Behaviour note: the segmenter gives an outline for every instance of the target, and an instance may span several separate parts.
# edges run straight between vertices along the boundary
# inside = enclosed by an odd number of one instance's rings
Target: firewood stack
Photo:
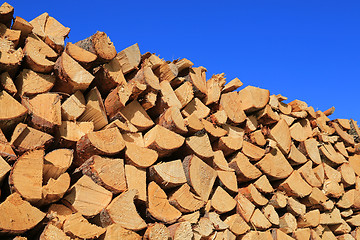
[[[329,119],[334,110],[316,111],[300,99],[284,103],[288,99],[281,95],[270,95],[268,90],[250,86],[237,90],[243,84],[237,77],[227,83],[224,74],[217,74],[207,80],[205,67],[194,67],[192,62],[186,59],[166,61],[151,53],[141,54],[137,43],[118,53],[107,35],[101,31],[76,43],[63,43],[71,30],[46,13],[29,22],[19,17],[13,18],[14,8],[5,2],[0,8],[0,81],[0,177],[1,183],[0,226],[1,239],[39,239],[43,240],[64,239],[145,239],[149,240],[186,239],[246,239],[307,240],[360,239],[360,131],[355,120]]]

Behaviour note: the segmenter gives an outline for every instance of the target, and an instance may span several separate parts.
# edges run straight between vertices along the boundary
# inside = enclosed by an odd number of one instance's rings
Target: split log
[[[236,201],[223,189],[219,186],[215,189],[215,190],[213,195],[211,199],[211,205],[215,210],[217,213],[222,214],[228,212],[229,212],[235,208],[236,206]]]
[[[61,56],[57,60],[54,67],[54,71],[59,80],[56,84],[55,89],[62,92],[70,94],[75,92],[78,90],[82,90],[82,91],[87,89],[95,77],[87,71],[77,62],[72,58],[64,51]]]
[[[148,185],[148,211],[152,217],[156,219],[165,223],[170,224],[175,223],[177,219],[181,216],[181,212],[171,205],[170,204],[168,200],[165,192],[154,182],[150,182]]]
[[[292,233],[297,230],[297,225],[296,218],[290,213],[286,213],[281,217],[280,218],[279,225],[279,229],[284,232],[288,234]]]
[[[48,224],[51,224],[59,228],[62,228],[65,221],[67,219],[73,214],[73,211],[69,208],[64,205],[60,204],[51,204],[48,209],[47,213],[47,217],[49,220]]]
[[[269,221],[272,225],[278,226],[280,224],[280,220],[279,216],[274,207],[275,206],[269,205],[265,205],[267,206],[263,207],[262,212],[264,215]]]
[[[151,149],[141,147],[134,143],[126,143],[125,158],[127,161],[136,166],[142,168],[146,168],[151,166],[157,161],[158,157],[158,156],[157,152]]]
[[[255,210],[251,218],[250,217],[250,222],[254,227],[255,228],[261,230],[265,230],[271,227],[271,224],[259,209],[255,209]]]
[[[10,29],[5,26],[4,24],[0,23],[0,37],[8,40],[12,42],[13,42],[15,49],[18,45],[20,40],[21,31],[17,30]]]
[[[58,142],[59,146],[66,148],[75,148],[76,146],[77,141],[78,141],[85,135],[93,131],[94,130],[94,126],[93,122],[81,122],[63,121],[59,128],[57,135],[58,135]]]
[[[51,178],[47,183],[47,184],[42,187],[42,198],[39,204],[40,205],[46,205],[55,202],[59,201],[64,195],[70,186],[70,175],[67,173],[63,173],[63,174],[59,176],[56,180]]]
[[[158,153],[159,157],[162,157],[170,155],[170,154],[183,145],[185,139],[181,136],[159,125],[157,125],[151,129],[146,133],[144,137],[145,147],[155,150]]]
[[[160,83],[160,92],[159,96],[155,105],[151,110],[151,115],[155,116],[159,116],[164,110],[165,109],[172,107],[177,107],[175,108],[181,109],[182,105],[180,101],[178,99],[176,95],[169,82],[167,81],[163,81],[161,82]]]
[[[147,64],[143,64],[141,68],[136,74],[129,82],[138,82],[142,84],[146,85],[146,91],[151,91],[156,93],[161,90],[161,88],[160,83],[158,78],[154,73],[151,67]]]
[[[302,198],[312,193],[312,186],[308,185],[306,181],[304,181],[300,174],[297,170],[294,170],[290,176],[282,183],[280,184],[279,188],[280,190],[284,190],[287,194],[289,196],[293,196]]]
[[[242,99],[241,98],[237,92],[230,92],[228,93],[222,94],[220,101],[220,110],[222,110],[223,109],[226,113],[228,117],[233,123],[238,124],[243,122],[246,120],[246,116],[241,106],[242,102],[241,104]]]
[[[270,137],[278,143],[278,146],[281,151],[285,154],[288,154],[291,148],[291,137],[289,128],[285,120],[281,119],[271,130],[270,133]]]
[[[125,164],[125,173],[127,186],[129,190],[134,189],[138,191],[137,197],[137,201],[138,200],[144,203],[147,201],[147,186],[146,179],[147,181],[146,173],[146,169],[142,168],[139,168],[130,164]]]
[[[107,35],[103,32],[101,32],[97,31],[96,33],[89,37],[74,44],[76,45],[96,55],[97,55],[97,61],[101,63],[105,62],[109,62],[111,60],[115,57],[117,53],[115,48],[113,44]]]
[[[126,191],[121,194],[112,200],[110,204],[106,208],[101,211],[100,216],[101,223],[107,226],[113,224],[118,224],[122,227],[127,229],[137,231],[146,228],[146,224],[144,220],[140,216],[137,212],[135,207],[134,200],[137,194],[137,190],[133,189]]]
[[[164,61],[163,61],[160,66],[155,69],[154,72],[159,78],[160,82],[166,81],[166,82],[170,83],[173,79],[177,77],[178,73],[178,69],[175,63],[168,63]]]
[[[180,102],[181,104],[181,108],[182,108],[189,104],[190,102],[194,97],[193,86],[191,82],[187,81],[188,82],[185,82],[176,89],[175,90],[174,92],[177,98]]]
[[[189,222],[185,221],[185,222],[176,223],[174,224],[169,226],[168,229],[170,233],[170,238],[176,240],[192,240],[194,235],[191,224]]]
[[[276,191],[273,195],[269,201],[269,203],[277,209],[285,208],[287,205],[287,197],[284,192]]]
[[[76,147],[76,157],[74,163],[76,166],[80,166],[83,163],[90,157],[93,155],[99,155],[110,156],[115,155],[121,152],[125,147],[125,143],[120,132],[117,128],[111,128],[103,130],[89,133],[85,135],[77,142]]]
[[[326,195],[327,196],[335,198],[337,198],[341,197],[344,193],[344,188],[342,184],[341,185],[337,182],[331,179],[328,179],[324,181],[323,190]]]
[[[257,179],[258,178],[262,175],[261,171],[256,167],[250,163],[249,159],[243,154],[239,152],[234,157],[229,164],[229,167],[235,170],[236,175],[238,182],[245,182]]]
[[[103,209],[107,207],[111,201],[112,197],[112,193],[109,191],[93,182],[90,177],[84,175],[69,189],[69,193],[63,199],[68,206],[75,211],[79,212],[82,215],[86,217],[92,217],[100,213]]]
[[[321,160],[319,149],[318,147],[319,143],[313,138],[309,138],[304,141],[301,146],[303,150],[303,153],[306,153],[315,164],[321,164],[322,161]]]
[[[7,162],[14,162],[17,158],[17,157],[15,153],[10,144],[1,130],[0,128],[0,157],[4,158]]]
[[[84,112],[86,109],[86,104],[85,99],[81,91],[77,91],[68,98],[61,104],[61,116],[63,121],[74,121],[80,117]]]
[[[122,135],[124,139],[125,143],[133,143],[141,147],[144,147],[144,140],[141,132],[131,132],[127,133],[123,133]]]
[[[293,124],[290,128],[290,133],[292,138],[297,141],[301,142],[306,140],[307,139],[312,136],[312,130],[310,124],[310,122],[306,119],[301,119]]]
[[[195,195],[190,191],[190,187],[189,185],[185,183],[178,189],[169,196],[169,203],[183,213],[188,213],[197,211],[205,205],[205,202]]]
[[[267,194],[274,192],[274,190],[272,186],[269,181],[265,175],[263,175],[259,178],[253,183],[256,188],[262,193]]]
[[[14,7],[13,7],[9,4],[5,2],[0,6],[0,22],[4,24],[8,27],[10,27],[14,12]]]
[[[195,211],[195,212],[187,214],[183,214],[178,220],[179,224],[181,222],[188,222],[192,224],[196,224],[197,223],[200,216],[200,212],[199,211]]]
[[[228,163],[222,151],[219,150],[214,152],[214,158],[213,158],[211,166],[216,170],[221,170],[225,171],[234,172],[234,170],[228,166]]]
[[[55,128],[61,126],[61,104],[60,95],[53,93],[43,93],[39,94],[32,98],[28,98],[24,97],[22,103],[28,110],[30,119],[29,120],[29,124],[36,129],[45,132],[53,132]]]
[[[238,78],[234,78],[234,79],[228,82],[224,87],[221,92],[222,94],[235,91],[237,89],[243,85],[243,84]]]
[[[311,227],[315,227],[319,225],[320,223],[320,211],[317,209],[309,211],[304,215],[299,217],[297,221],[297,224],[299,228]]]
[[[247,223],[241,216],[237,214],[235,214],[228,216],[224,221],[228,226],[229,224],[229,230],[237,236],[244,234],[248,231],[250,230],[250,226]]]
[[[194,154],[206,162],[208,162],[213,159],[214,155],[208,135],[205,133],[206,134],[197,135],[186,138],[184,148],[185,146],[185,155],[190,154]]]
[[[1,185],[7,174],[11,169],[10,165],[0,156],[0,185]]]
[[[24,70],[20,72],[20,73],[16,79],[15,84],[18,90],[20,97],[24,96],[28,96],[30,97],[39,94],[49,92],[50,90],[54,85],[55,81],[55,77],[52,75],[37,73],[29,69],[24,69]]]
[[[354,185],[356,181],[356,177],[354,169],[351,166],[347,161],[346,163],[344,163],[337,169],[341,174],[341,180],[344,184],[345,186],[349,186]]]
[[[179,109],[176,107],[171,107],[167,109],[166,109],[163,114],[160,115],[156,123],[172,131],[181,135],[183,135],[187,133],[187,129],[185,125],[185,122],[181,114]]]
[[[269,101],[269,99],[270,95],[269,90],[262,89],[255,87],[251,86],[247,86],[239,92],[239,98],[241,99],[240,106],[245,112],[253,112],[260,109],[264,108]]]
[[[256,117],[257,115],[257,121],[262,124],[265,125],[272,124],[278,122],[280,119],[280,117],[278,113],[273,111],[271,108],[271,106],[267,104],[264,108],[257,112]]]
[[[312,167],[312,161],[309,161],[306,163],[301,167],[298,170],[300,174],[307,183],[313,187],[317,187],[318,188],[322,187],[323,182],[319,181],[321,180],[316,176],[314,171]]]
[[[207,90],[207,94],[204,99],[203,102],[206,104],[204,105],[209,105],[219,101],[221,94],[221,87],[220,85],[222,80],[226,78],[224,78],[224,73],[220,74],[216,74],[211,77],[206,83]]]
[[[90,223],[79,213],[74,213],[66,220],[65,220],[64,224],[63,229],[66,234],[76,238],[85,239],[96,239],[106,231],[106,229],[102,228]]]
[[[225,111],[224,110],[220,110],[215,113],[211,115],[210,116],[211,121],[216,124],[220,126],[226,124],[227,120],[227,116]]]
[[[204,125],[195,113],[192,114],[184,119],[186,127],[187,127],[188,131],[189,134],[193,134],[204,129]]]
[[[323,161],[324,171],[325,177],[326,179],[330,179],[338,183],[342,182],[341,181],[341,173],[330,166],[324,162]]]
[[[197,116],[200,119],[206,118],[209,114],[210,113],[210,109],[206,106],[197,98],[193,98],[185,107],[181,112],[183,116],[188,117],[193,114]]]
[[[135,126],[130,123],[121,113],[118,113],[116,116],[120,118],[117,118],[104,127],[103,129],[109,129],[107,128],[117,127],[122,133],[127,135],[130,134],[135,134],[138,130]],[[142,134],[141,137],[142,139]],[[140,133],[141,135],[141,132]]]
[[[52,48],[57,52],[60,52],[64,50],[64,45],[65,47],[64,41],[65,39],[68,35],[70,31],[70,28],[64,26],[54,18],[50,16],[49,16],[46,21],[46,25],[45,26],[44,31],[46,35],[44,41]]]
[[[336,142],[334,145],[335,149],[339,152],[345,157],[348,158],[349,156],[347,151],[346,150],[345,144],[342,142]]]
[[[349,135],[346,131],[342,130],[338,124],[334,122],[332,122],[332,126],[335,130],[336,132],[340,137],[340,138],[344,140],[344,142],[345,142],[350,145],[354,145],[355,143],[353,136]]]
[[[123,159],[115,159],[107,158],[95,155],[90,157],[87,161],[83,163],[79,169],[85,175],[89,176],[94,182],[115,194],[117,194],[127,190],[127,186],[125,176],[124,162]]]
[[[260,160],[265,154],[265,150],[257,146],[252,144],[252,143],[245,141],[244,141],[242,145],[242,153],[248,157],[251,159],[249,160],[255,161]]]
[[[146,112],[138,102],[139,101],[134,100],[121,110],[121,112],[125,117],[127,119],[136,127],[137,127],[139,131],[143,131],[149,129],[155,124]]]
[[[160,223],[149,224],[144,235],[144,240],[168,240],[170,236],[169,230],[167,228],[164,224]]]
[[[124,84],[118,86],[109,93],[104,102],[104,106],[106,110],[106,114],[110,117],[108,118],[113,118],[116,114],[124,108],[130,97],[132,93],[132,90],[129,84]]]
[[[13,81],[8,72],[5,72],[0,75],[0,85],[2,89],[3,89],[11,95],[14,96],[18,91]]]
[[[0,59],[0,70],[9,72],[10,76],[14,77],[14,76],[18,69],[24,56],[24,54],[21,48],[18,48],[16,51],[13,42],[10,41],[6,39],[0,38],[0,44],[1,42],[0,50],[1,54]],[[24,50],[25,52],[25,47]]]
[[[50,240],[56,238],[54,239],[63,240],[68,240],[72,239],[68,236],[66,236],[65,232],[57,227],[51,224],[47,224],[45,228],[39,238],[39,240]]]
[[[194,155],[186,156],[183,161],[183,165],[188,184],[192,187],[196,194],[200,196],[202,200],[207,201],[211,192],[214,183],[216,178],[216,171],[209,166],[200,159]]]
[[[67,171],[67,169],[71,166],[73,159],[73,150],[71,149],[57,149],[48,153],[44,156],[43,175],[43,183],[47,183],[50,178],[56,179],[61,175]]]
[[[108,63],[106,63],[100,66],[95,75],[94,83],[102,94],[102,95],[106,95],[113,89],[119,85],[123,85],[127,83],[121,68],[121,65],[118,58],[114,58]]]
[[[94,54],[70,42],[68,42],[65,49],[65,52],[81,65],[83,68],[87,69],[87,70],[91,68],[94,62],[97,58],[97,55]]]
[[[224,136],[219,139],[214,146],[214,150],[219,150],[223,151],[224,155],[227,156],[228,156],[237,151],[240,150],[243,144],[243,138],[241,138],[237,136],[231,137],[233,136]]]
[[[151,179],[152,179],[164,189],[171,188],[182,185],[183,184],[187,182],[187,181],[182,164],[181,160],[173,160],[175,161],[171,161],[154,165],[149,168],[149,174]]]
[[[190,80],[194,87],[195,92],[194,93],[196,97],[202,98],[206,96],[207,94],[206,82],[206,78],[205,74],[206,70],[204,67],[198,67],[196,68],[191,68],[189,72],[189,74]]]
[[[47,73],[51,72],[54,68],[55,62],[54,62],[58,56],[57,53],[38,37],[32,34],[30,34],[28,38],[26,40],[25,46],[23,50],[25,58],[25,60],[27,64],[30,69],[36,72]]]
[[[101,239],[104,240],[120,239],[127,240],[140,240],[142,239],[140,235],[135,232],[124,228],[119,224],[112,224],[106,228],[106,232],[105,233]]]
[[[236,175],[234,171],[228,171],[218,170],[216,171],[219,178],[221,184],[220,185],[230,192],[237,192],[238,187]]]
[[[214,229],[218,231],[219,229],[220,231],[223,230],[228,229],[229,226],[221,219],[220,220],[220,215],[215,212],[210,212],[205,215],[205,217],[206,217],[212,222]]]
[[[27,113],[27,109],[18,102],[5,91],[4,90],[0,92],[0,127],[1,129],[5,134],[10,132],[15,126],[17,124],[22,121],[25,117]]]
[[[43,168],[43,164],[44,150],[34,150],[26,153],[17,159],[10,173],[9,179],[9,183],[12,190],[17,192],[26,200],[33,204],[35,204],[42,199],[42,184]]]
[[[193,229],[194,235],[194,239],[198,239],[207,238],[211,236],[214,231],[214,228],[210,219],[205,217],[201,217],[198,222],[194,227]]]
[[[0,231],[3,233],[17,234],[21,234],[35,227],[45,217],[45,213],[42,212],[38,209],[32,206],[26,201],[24,201],[18,193],[14,193],[7,197],[5,201],[0,204],[0,211],[3,213],[0,218]],[[25,215],[28,217],[24,218],[24,216]]]
[[[295,239],[291,237],[279,229],[276,229],[272,230],[272,238],[275,240],[291,240]]]
[[[253,184],[249,184],[248,186],[240,188],[239,191],[239,192],[257,206],[263,206],[267,204],[268,203],[268,199],[263,196],[256,188]]]
[[[237,204],[236,205],[236,211],[240,217],[248,223],[250,220],[255,210],[255,205],[252,203],[244,196],[240,193],[239,192],[235,198]]]
[[[335,164],[336,165],[341,164],[345,162],[346,162],[346,160],[344,156],[339,153],[335,150],[331,143],[325,143],[318,149],[320,149],[322,154],[329,160],[331,164]]]
[[[324,225],[328,225],[341,224],[342,219],[340,213],[340,211],[336,208],[334,208],[331,212],[321,213],[320,216],[320,224]]]
[[[350,156],[348,160],[350,165],[353,169],[357,176],[360,176],[360,155],[356,154],[357,155]]]
[[[27,126],[26,124],[20,123],[16,126],[16,127],[11,138],[11,139],[10,143],[17,153],[21,154],[27,151],[34,149],[44,148],[45,149],[51,145],[53,141],[54,138],[50,135],[35,129]]]
[[[125,74],[126,74],[135,69],[137,69],[138,65],[140,64],[141,56],[138,44],[137,43],[133,45],[132,45],[118,53],[116,57],[118,58],[122,68],[122,72]]]
[[[255,164],[256,167],[260,169],[263,173],[269,177],[269,179],[283,179],[288,177],[292,173],[293,169],[279,149],[273,149],[272,151],[266,154],[264,158]]]

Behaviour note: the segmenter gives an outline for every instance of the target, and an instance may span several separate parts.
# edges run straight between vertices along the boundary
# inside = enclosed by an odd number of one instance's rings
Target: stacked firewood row
[[[243,84],[237,77],[227,83],[224,74],[214,75],[207,80],[205,67],[193,67],[193,62],[186,59],[166,61],[151,53],[141,54],[137,43],[118,53],[107,35],[100,31],[77,43],[64,42],[70,31],[46,12],[29,22],[19,17],[13,18],[14,8],[5,2],[0,8],[0,129],[0,178],[1,188],[0,211],[0,239],[39,239],[43,240],[64,239],[143,239],[154,240],[211,239],[216,240],[249,239],[304,240],[360,239],[360,131],[355,120],[329,119],[334,110],[318,111],[299,100],[284,102],[288,99],[281,95],[270,95],[268,90],[250,86],[237,90]]]

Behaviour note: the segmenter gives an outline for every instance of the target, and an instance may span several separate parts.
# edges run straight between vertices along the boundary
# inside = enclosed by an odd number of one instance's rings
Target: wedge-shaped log
[[[259,209],[255,209],[255,210],[251,218],[250,217],[250,222],[256,229],[265,230],[271,227],[271,223],[269,221]]]
[[[5,2],[0,7],[0,22],[4,24],[8,27],[10,27],[12,19],[13,19],[14,9],[11,5]]]
[[[16,86],[18,90],[20,97],[25,96],[33,96],[37,94],[48,92],[49,92],[54,85],[55,81],[55,76],[51,75],[43,74],[35,72],[29,69],[23,69],[17,77],[15,83]]]
[[[96,55],[97,55],[97,61],[102,63],[104,62],[108,62],[113,59],[116,55],[117,53],[115,48],[109,37],[103,32],[101,32],[97,31],[96,33],[89,37],[74,44],[76,45]]]
[[[251,217],[253,214],[255,209],[255,205],[246,198],[243,194],[239,193],[238,193],[235,199],[236,201],[236,212],[247,222],[249,222]]]
[[[1,185],[4,179],[7,174],[11,169],[10,165],[0,156],[0,183]]]
[[[234,78],[234,79],[228,82],[224,87],[221,92],[223,94],[228,92],[232,92],[236,90],[238,88],[242,86],[243,84],[238,78]]]
[[[145,147],[155,150],[158,153],[159,157],[162,157],[170,155],[171,153],[175,151],[183,145],[184,141],[184,137],[181,136],[159,125],[157,125],[151,129],[146,133],[144,137]]]
[[[89,133],[93,131],[94,130],[94,126],[93,122],[80,122],[66,121],[62,121],[62,123],[59,128],[58,133],[59,140],[58,142],[59,146],[67,148],[76,148],[76,144],[84,135]]]
[[[94,54],[70,42],[68,42],[65,49],[65,52],[76,61],[84,68],[88,70],[93,64],[96,59],[97,59],[97,55]]]
[[[209,114],[210,113],[210,109],[205,105],[201,102],[201,100],[197,98],[193,98],[184,108],[181,112],[183,116],[188,117],[193,114],[194,114],[200,119],[206,118]]]
[[[201,200],[200,197],[197,196],[190,191],[190,186],[186,183],[185,183],[178,189],[169,196],[169,203],[175,207],[180,211],[183,213],[188,213],[197,211],[205,205],[205,201]]]
[[[138,192],[136,189],[131,189],[124,192],[112,200],[112,202],[104,209],[102,211],[100,215],[100,220],[105,226],[113,224],[118,224],[123,227],[127,229],[137,231],[146,228],[146,224],[144,220],[140,216],[137,212],[134,202]]]
[[[165,225],[161,223],[156,223],[152,224],[149,224],[144,234],[144,239],[147,240],[164,239],[168,239],[170,238],[170,234],[169,231]]]
[[[119,224],[112,224],[106,228],[106,231],[104,235],[103,240],[121,239],[126,240],[141,240],[142,238],[139,234],[135,232],[124,228]]]
[[[50,135],[35,129],[27,126],[26,124],[20,123],[16,126],[16,127],[11,138],[10,144],[11,144],[13,148],[17,151],[17,153],[21,154],[29,150],[41,148],[45,148],[45,149],[50,146],[53,141],[54,138]]]
[[[120,63],[118,58],[114,58],[108,63],[101,65],[100,69],[96,72],[95,76],[94,83],[103,95],[107,95],[110,91],[116,87],[121,84],[126,84],[126,81],[123,72],[122,72]]]
[[[284,182],[280,184],[279,189],[284,190],[287,194],[289,196],[293,196],[302,198],[309,195],[312,191],[312,186],[308,185],[306,181],[304,181],[300,174],[296,169]]]
[[[20,194],[14,193],[7,197],[5,201],[0,204],[0,210],[3,214],[0,217],[0,232],[5,233],[17,234],[21,234],[33,228],[45,217],[45,213],[42,212],[38,209],[30,205],[30,203],[26,201],[21,198]],[[25,219],[24,215],[28,216]]]
[[[273,111],[270,105],[268,103],[263,109],[259,110],[256,114],[258,123],[260,123],[264,125],[272,124],[278,122],[280,119],[280,117],[278,113]]]
[[[158,220],[163,222],[169,224],[175,223],[177,219],[181,216],[181,212],[171,205],[170,204],[164,191],[154,182],[150,182],[148,185],[148,210],[152,217],[153,217]]]
[[[65,121],[74,121],[82,115],[86,109],[86,102],[84,96],[81,91],[77,91],[64,101],[61,106],[61,112],[62,120]]]
[[[239,152],[234,157],[229,164],[229,167],[235,170],[236,175],[239,182],[245,182],[257,179],[259,177],[262,175],[260,170],[256,167],[250,163],[249,159],[243,154]]]
[[[301,167],[298,170],[300,174],[307,183],[313,187],[317,187],[318,188],[322,187],[323,182],[321,182],[319,178],[316,176],[314,171],[312,167],[312,161],[309,161],[306,163]]]
[[[271,130],[270,133],[270,137],[278,143],[278,146],[279,148],[284,154],[288,154],[291,148],[291,137],[289,128],[285,120],[281,119]]]
[[[344,162],[337,170],[341,173],[341,181],[346,185],[344,186],[349,186],[354,185],[356,181],[356,177],[354,169],[351,166],[348,162]]]
[[[192,136],[186,138],[185,143],[185,151],[189,154],[194,154],[205,161],[209,161],[210,160],[214,157],[214,153],[212,149],[210,141],[208,136],[205,132],[204,134]]]
[[[169,226],[168,228],[170,235],[170,239],[179,240],[183,239],[184,240],[192,240],[194,235],[190,222],[184,221],[186,222],[180,222]]]
[[[281,217],[280,218],[279,225],[279,229],[284,232],[288,234],[290,234],[294,232],[297,228],[297,224],[296,219],[294,215],[290,213],[286,213]]]
[[[200,196],[202,200],[207,201],[211,192],[214,183],[217,176],[216,171],[196,156],[194,155],[190,155],[184,158],[183,165],[188,184],[193,188],[194,192]]]
[[[254,165],[258,168],[271,180],[272,179],[277,179],[275,180],[287,178],[291,174],[293,170],[291,166],[279,149],[273,149],[271,152],[267,153],[263,159],[262,159],[257,163]]]
[[[142,107],[135,99],[134,101],[128,104],[125,108],[121,110],[121,112],[130,122],[131,123],[141,131],[146,130],[150,128],[154,125],[154,123],[143,108]]]
[[[12,96],[14,96],[18,91],[15,85],[13,80],[10,76],[8,72],[2,72],[4,73],[0,74],[0,87],[10,94]]]
[[[70,186],[70,175],[67,173],[63,173],[63,174],[59,176],[56,180],[51,178],[47,183],[47,184],[42,187],[42,198],[39,204],[40,205],[46,205],[58,201],[63,197]]]
[[[265,152],[265,150],[249,142],[245,141],[244,141],[242,145],[242,153],[248,157],[253,161],[255,161],[259,160],[264,156]]]
[[[220,74],[214,74],[206,83],[207,90],[207,94],[204,99],[203,102],[204,100],[205,105],[209,105],[219,101],[221,94],[221,83],[223,79],[224,81],[224,73]]]
[[[312,136],[312,128],[311,130],[310,122],[306,119],[301,119],[293,124],[290,128],[290,132],[292,139],[293,139],[300,142],[304,141],[307,139]]]
[[[4,90],[0,92],[0,127],[1,129],[5,134],[11,131],[15,126],[17,124],[22,121],[25,117],[27,113],[27,109],[22,105],[18,102],[5,91]]]
[[[274,190],[272,186],[269,181],[265,175],[263,175],[259,178],[253,183],[256,188],[262,193],[266,194],[274,192]]]
[[[251,86],[247,86],[239,92],[239,96],[241,100],[240,107],[246,112],[253,112],[260,109],[264,108],[265,106],[269,101],[270,94],[269,90],[267,90]]]
[[[216,171],[220,181],[222,187],[223,187],[231,192],[237,192],[238,186],[237,180],[236,176],[235,171],[228,171],[218,170]]]
[[[56,179],[65,172],[66,172],[69,167],[71,166],[73,159],[73,150],[71,149],[56,149],[46,154],[44,158],[43,175],[43,182],[46,183],[51,178]]]
[[[263,196],[256,188],[253,184],[249,184],[248,186],[240,188],[239,191],[239,193],[246,197],[248,199],[257,206],[263,206],[267,204],[268,203],[268,199]]]
[[[166,109],[163,114],[160,115],[156,123],[168,129],[181,135],[183,135],[187,133],[187,127],[185,126],[185,122],[180,112],[179,108],[175,107],[171,107],[167,109]]]
[[[238,124],[243,122],[246,120],[246,116],[243,109],[242,108],[242,100],[238,93],[236,92],[230,92],[228,93],[222,94],[220,101],[220,110],[224,110],[226,113],[228,117],[233,123]]]
[[[136,166],[141,168],[145,168],[149,167],[154,164],[157,160],[158,159],[158,155],[156,151],[147,148],[141,147],[134,143],[126,143],[125,158],[128,162]]]
[[[348,160],[350,165],[353,169],[357,176],[360,176],[360,155],[358,154],[354,154],[356,155],[350,156]]]
[[[118,53],[117,56],[122,67],[122,71],[125,75],[126,74],[135,69],[137,69],[138,65],[140,64],[141,56],[138,44],[137,43],[135,44],[130,46]]]
[[[66,219],[64,223],[63,230],[66,234],[76,238],[85,239],[96,239],[106,231],[106,229],[104,228],[98,227],[97,225],[89,223],[80,213],[74,213],[67,219]]]
[[[188,82],[185,82],[181,85],[174,91],[176,96],[180,102],[181,104],[181,108],[182,108],[189,104],[190,102],[194,97],[193,86],[191,82],[190,81],[186,81]]]
[[[55,73],[59,80],[56,84],[55,89],[70,94],[75,92],[78,90],[82,90],[82,91],[87,89],[95,77],[91,74],[65,52],[60,56],[57,60],[54,67]]]
[[[0,128],[0,157],[4,158],[7,162],[14,162],[17,158],[16,154],[15,153],[7,139],[1,130]]]
[[[69,189],[69,193],[63,198],[69,206],[74,210],[80,213],[86,217],[92,217],[100,213],[103,209],[107,207],[111,201],[112,197],[112,193],[104,188],[98,185],[88,176],[84,175]]]
[[[224,189],[219,186],[215,189],[215,190],[213,195],[211,199],[211,205],[215,210],[216,212],[220,214],[224,213],[229,212],[235,208],[236,206],[236,200],[227,193]]]
[[[220,137],[218,141],[215,143],[214,148],[216,150],[220,150],[225,154],[223,155],[228,156],[237,151],[240,150],[243,145],[243,138],[235,135],[231,136],[230,135],[232,134],[229,134],[229,136]]]
[[[340,137],[342,139],[348,144],[350,145],[354,145],[355,143],[353,136],[349,135],[346,131],[342,130],[340,126],[337,123],[333,122],[332,121],[332,126],[335,130],[336,132]]]
[[[146,184],[147,176],[146,169],[144,168],[139,168],[133,165],[129,164],[125,164],[125,172],[127,185],[128,189],[135,189],[138,191],[137,195],[137,199],[142,202],[145,203],[147,200],[147,182]]]
[[[141,68],[136,74],[134,78],[129,81],[136,81],[146,85],[147,87],[147,91],[151,91],[156,92],[160,91],[161,89],[160,83],[158,78],[154,73],[151,67],[147,64],[143,64]]]
[[[23,98],[22,104],[28,109],[30,118],[30,122],[31,126],[39,130],[46,132],[53,132],[55,127],[61,126],[61,106],[60,95],[53,93],[43,93],[39,94],[32,98]]]
[[[272,205],[269,204],[262,208],[262,212],[266,218],[270,221],[270,223],[276,226],[278,226],[280,222],[279,216],[273,205]]]
[[[125,143],[120,132],[117,128],[111,128],[103,130],[89,133],[85,135],[77,142],[76,146],[76,150],[77,156],[74,161],[75,165],[79,166],[89,158],[93,155],[99,155],[110,156],[115,155],[121,152],[125,147]]]
[[[197,67],[195,68],[191,68],[189,72],[189,74],[190,80],[194,87],[195,91],[194,90],[195,95],[201,98],[205,97],[207,95],[206,78],[206,69],[203,67]]]
[[[154,165],[149,168],[150,178],[152,179],[164,189],[179,186],[187,182],[187,181],[182,164],[181,160],[175,160],[173,161],[172,161],[161,163]]]
[[[228,225],[229,225],[229,230],[237,236],[244,234],[251,229],[250,228],[250,227],[244,220],[241,216],[237,214],[234,214],[227,217],[224,222]]]
[[[17,159],[10,173],[9,179],[9,183],[12,190],[17,192],[26,200],[33,204],[35,204],[42,199],[42,186],[43,164],[44,150],[34,150],[26,153]]]
[[[71,238],[65,234],[65,232],[61,229],[51,224],[47,224],[39,238],[39,240],[50,240],[53,238],[60,240],[70,240]]]
[[[330,162],[331,163],[336,165],[341,164],[347,161],[343,155],[335,150],[331,143],[324,143],[319,148],[321,152]]]
[[[125,176],[124,162],[123,159],[115,159],[107,158],[95,155],[90,157],[86,162],[82,164],[80,168],[83,174],[88,176],[99,185],[110,191],[114,194],[120,193],[126,190],[127,186]]]

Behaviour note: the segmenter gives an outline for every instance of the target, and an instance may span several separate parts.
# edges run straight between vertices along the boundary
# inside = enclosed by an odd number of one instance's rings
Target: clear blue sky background
[[[336,110],[332,118],[352,118],[360,122],[360,30],[360,1],[351,0],[343,1],[324,0],[310,1],[288,0],[209,1],[81,1],[74,0],[50,1],[36,1],[10,0],[9,3],[15,7],[15,16],[20,16],[29,21],[45,11],[71,29],[69,41],[76,42],[89,36],[98,30],[106,32],[114,43],[118,51],[137,42],[142,52],[155,52],[167,60],[187,57],[197,66],[202,65],[208,69],[208,77],[216,73],[224,72],[229,80],[238,77],[244,84],[269,89],[272,94],[282,94],[292,100],[297,99],[304,100],[316,110],[325,110],[335,105]]]

